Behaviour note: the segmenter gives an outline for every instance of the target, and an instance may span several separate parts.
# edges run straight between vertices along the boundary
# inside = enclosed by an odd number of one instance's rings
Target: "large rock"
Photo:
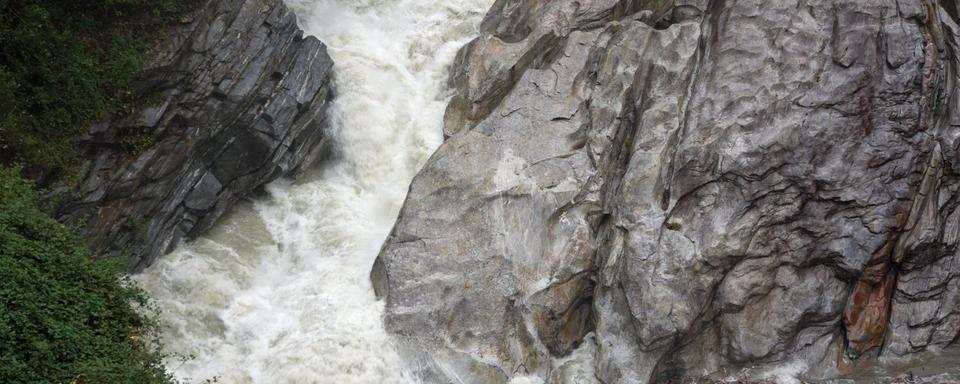
[[[76,197],[68,200],[57,211],[61,219],[83,228],[94,250],[101,255],[132,254],[135,269],[143,268],[168,251],[211,226],[228,207],[272,179],[289,174],[317,157],[324,148],[327,104],[332,96],[330,74],[332,63],[323,44],[315,38],[303,36],[291,11],[279,0],[208,0],[171,32],[170,37],[157,48],[156,57],[138,90],[137,99],[146,100],[146,106],[93,128],[85,146],[90,161]],[[143,151],[131,156],[128,140],[149,140]]]
[[[864,362],[945,347],[960,334],[960,238],[957,69],[957,7],[922,0],[802,1],[498,0],[483,23],[481,36],[462,49],[450,79],[457,91],[446,113],[445,142],[414,181],[402,213],[371,274],[379,295],[386,295],[385,325],[427,382],[502,382],[519,375],[550,376],[553,358],[568,354],[590,332],[595,332],[597,377],[605,383],[661,382],[758,364],[801,363],[808,379],[834,376]]]

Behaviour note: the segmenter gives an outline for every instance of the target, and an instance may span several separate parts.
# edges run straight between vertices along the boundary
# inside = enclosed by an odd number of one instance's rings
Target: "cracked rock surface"
[[[331,62],[323,43],[313,37],[304,37],[293,14],[280,0],[205,1],[157,48],[156,57],[138,90],[138,98],[151,101],[133,113],[94,127],[84,145],[89,161],[77,193],[58,207],[57,214],[61,220],[80,226],[96,252],[101,255],[132,254],[134,269],[142,269],[166,252],[210,227],[231,205],[269,181],[291,173],[320,156],[325,147],[326,107],[332,95]],[[134,157],[122,148],[124,133],[146,131],[153,143]]]
[[[960,177],[960,112],[957,92],[958,8],[953,1],[903,0],[750,0],[498,0],[484,20],[481,35],[461,50],[449,81],[456,90],[444,120],[447,139],[412,183],[409,197],[371,275],[378,293],[386,298],[385,324],[426,382],[504,382],[521,374],[550,378],[555,358],[567,355],[592,331],[596,336],[596,378],[605,383],[647,383],[718,374],[726,368],[799,362],[810,380],[834,377],[867,362],[901,359],[916,352],[941,349],[957,340],[960,329]]]

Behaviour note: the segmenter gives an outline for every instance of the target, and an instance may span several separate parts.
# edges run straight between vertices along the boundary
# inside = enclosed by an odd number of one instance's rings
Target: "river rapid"
[[[380,248],[395,221],[413,177],[442,140],[442,116],[450,94],[445,81],[456,51],[477,34],[478,23],[494,0],[287,0],[305,32],[325,42],[335,63],[336,98],[329,110],[334,151],[332,157],[295,180],[279,180],[267,186],[267,195],[239,204],[204,236],[183,246],[134,278],[156,300],[164,327],[162,337],[166,349],[190,358],[172,358],[166,363],[179,379],[195,383],[214,378],[225,383],[408,383],[417,381],[402,363],[382,325],[383,301],[376,301],[368,274]],[[940,353],[925,353],[903,363],[864,365],[830,383],[889,383],[909,372],[934,382],[960,382],[960,346]],[[553,383],[595,383],[593,360],[597,349],[590,335],[582,347],[569,356],[554,361]],[[734,376],[778,383],[799,383],[805,366],[785,365],[740,371]],[[516,377],[511,384],[542,383],[540,378]]]
[[[446,86],[448,68],[458,49],[477,33],[478,23],[493,0],[288,0],[305,32],[325,42],[335,63],[336,98],[330,110],[335,152],[332,158],[294,181],[280,180],[267,186],[268,195],[238,206],[204,236],[163,257],[135,279],[155,299],[165,326],[162,336],[166,349],[194,357],[185,361],[169,360],[168,365],[178,378],[196,382],[216,377],[226,383],[390,383],[410,381],[382,325],[383,301],[376,301],[369,278],[371,266],[398,213],[412,178],[442,140],[442,115],[450,94]]]

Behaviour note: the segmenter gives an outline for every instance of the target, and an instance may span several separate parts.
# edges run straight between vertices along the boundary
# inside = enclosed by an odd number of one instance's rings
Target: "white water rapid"
[[[459,48],[476,34],[477,24],[493,0],[288,0],[304,30],[325,42],[335,63],[335,78],[338,96],[330,111],[338,155],[321,168],[313,170],[296,182],[279,181],[268,186],[269,197],[239,206],[206,235],[160,260],[135,279],[155,298],[165,325],[163,340],[168,350],[196,356],[187,362],[172,361],[167,365],[180,378],[196,382],[216,377],[224,383],[387,383],[408,381],[381,323],[383,303],[375,300],[368,274],[380,247],[395,220],[412,177],[441,142],[442,115],[448,98],[445,87],[447,68]]]

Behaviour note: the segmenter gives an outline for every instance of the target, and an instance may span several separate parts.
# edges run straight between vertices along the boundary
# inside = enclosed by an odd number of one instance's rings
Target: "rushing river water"
[[[372,264],[397,215],[413,176],[442,140],[442,114],[448,99],[445,87],[448,67],[459,48],[477,33],[477,24],[493,0],[289,0],[304,30],[325,42],[334,61],[338,97],[331,109],[337,156],[294,182],[281,180],[268,186],[268,196],[240,206],[224,217],[207,235],[166,256],[136,278],[156,300],[166,327],[163,338],[168,350],[196,356],[185,362],[170,361],[169,366],[178,377],[198,381],[215,377],[227,383],[383,383],[408,381],[381,323],[383,303],[375,300],[368,274]]]
[[[494,0],[288,0],[306,32],[324,40],[334,61],[338,96],[330,110],[336,150],[334,158],[295,181],[284,180],[268,185],[268,196],[239,205],[205,236],[164,257],[135,279],[156,299],[165,325],[163,340],[169,350],[195,357],[184,362],[172,360],[168,364],[178,377],[196,382],[216,377],[223,383],[390,383],[415,381],[405,374],[381,322],[383,303],[375,300],[368,274],[380,247],[395,220],[412,177],[441,142],[442,115],[448,98],[445,86],[447,71],[457,49],[475,35],[478,21]],[[960,380],[960,347],[943,353],[923,355],[906,365],[870,366],[856,371],[835,383],[887,383],[903,372]],[[570,356],[554,362],[554,380],[567,383],[594,383],[592,341]],[[759,376],[776,382],[793,383],[803,369],[779,369]],[[540,383],[536,378],[516,378],[513,383]]]

